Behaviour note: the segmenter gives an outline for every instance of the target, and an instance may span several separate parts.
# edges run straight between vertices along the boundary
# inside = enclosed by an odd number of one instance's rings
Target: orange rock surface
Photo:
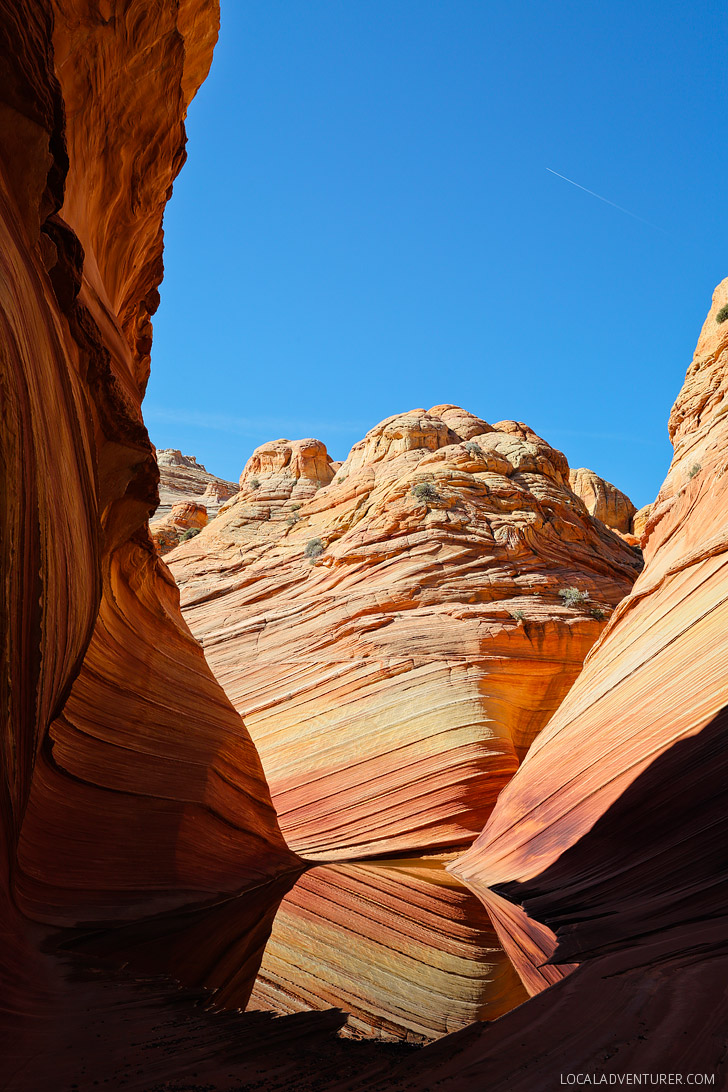
[[[174,178],[184,161],[184,117],[188,102],[207,71],[217,31],[217,5],[207,0],[114,3],[71,0],[34,4],[1,4],[1,52],[0,297],[5,503],[0,545],[2,581],[2,779],[0,783],[0,905],[7,942],[0,957],[18,995],[4,994],[8,1010],[45,989],[33,968],[19,911],[48,923],[119,917],[260,880],[296,863],[283,843],[258,758],[242,723],[212,675],[180,614],[177,588],[153,548],[145,523],[157,503],[157,467],[139,409],[150,365],[151,324],[162,273],[162,213]]]
[[[627,495],[589,469],[579,468],[570,470],[569,481],[572,489],[582,500],[590,513],[613,529],[623,534],[633,534],[633,517],[637,510]]]
[[[512,783],[506,788],[482,836],[456,866],[459,876],[487,884],[532,878],[555,861],[566,848],[574,844],[662,752],[704,728],[725,705],[728,608],[725,591],[728,574],[728,538],[725,531],[725,512],[728,505],[728,420],[724,412],[728,381],[728,324],[716,322],[716,313],[728,298],[728,280],[717,288],[685,384],[670,414],[670,434],[675,450],[670,470],[646,523],[645,568],[629,595],[619,606],[598,644],[587,659],[581,676],[532,748]]]
[[[163,519],[170,515],[173,508],[182,503],[196,503],[205,507],[209,518],[214,518],[220,506],[237,493],[238,487],[235,483],[226,481],[211,474],[192,456],[185,456],[177,449],[156,449],[156,457],[160,475],[159,484],[159,494],[160,502],[155,514],[155,520]]]
[[[184,615],[227,694],[244,717],[262,758],[282,828],[291,847],[309,859],[331,859],[463,844],[475,835],[533,739],[570,687],[612,608],[630,587],[640,565],[635,553],[588,511],[569,488],[567,459],[523,425],[511,421],[492,426],[456,406],[440,406],[390,417],[369,432],[337,470],[319,440],[275,441],[256,450],[241,476],[241,491],[199,535],[167,556],[182,593]]]
[[[150,533],[159,553],[163,556],[178,545],[185,536],[190,537],[199,532],[208,522],[207,510],[204,505],[194,502],[186,501],[173,505],[167,516],[153,520],[150,524]],[[192,531],[192,535],[187,534]]]
[[[653,505],[648,504],[636,512],[633,517],[632,526],[633,532],[636,537],[641,540],[646,531]]]
[[[485,909],[465,887],[452,880],[439,861],[433,859],[319,866],[304,874],[280,904],[248,1007],[286,1013],[338,1008],[349,1014],[346,1035],[424,1042],[456,1030],[476,1020],[494,1020],[527,998],[526,990],[502,948]]]

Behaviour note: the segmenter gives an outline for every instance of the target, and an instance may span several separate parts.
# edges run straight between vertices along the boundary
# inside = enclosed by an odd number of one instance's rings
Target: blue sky
[[[166,213],[166,267],[144,414],[154,443],[180,448],[223,477],[237,479],[252,449],[269,438],[317,436],[338,459],[379,419],[407,409],[451,401],[491,421],[521,419],[566,453],[572,466],[588,466],[627,491],[639,506],[653,499],[670,462],[667,415],[682,382],[715,285],[728,271],[726,248],[726,19],[718,2],[464,0],[222,0],[222,31],[210,76],[189,111],[188,158]],[[548,167],[628,210],[630,216],[550,173]]]

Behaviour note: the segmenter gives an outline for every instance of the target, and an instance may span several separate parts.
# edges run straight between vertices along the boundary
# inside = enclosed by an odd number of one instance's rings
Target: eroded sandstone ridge
[[[504,793],[485,833],[458,866],[462,875],[490,883],[531,877],[555,861],[563,850],[576,842],[662,752],[704,728],[726,704],[724,633],[728,622],[725,475],[728,432],[725,403],[728,380],[728,324],[716,322],[716,314],[728,298],[728,280],[717,288],[683,387],[673,407],[669,427],[675,451],[670,470],[645,523],[645,569],[612,618],[602,640],[587,660],[578,682],[532,748],[517,777]],[[563,785],[560,773],[568,756],[569,780]],[[520,817],[517,829],[511,825],[514,815]]]
[[[472,839],[539,730],[562,701],[611,611],[630,587],[641,565],[634,551],[589,512],[570,489],[567,459],[524,425],[507,421],[493,426],[456,406],[441,406],[397,415],[374,427],[339,466],[319,440],[275,441],[257,448],[243,471],[240,492],[202,532],[167,556],[182,593],[184,615],[230,699],[244,717],[260,753],[288,844],[307,858],[330,859],[462,844]]]
[[[183,455],[178,449],[156,449],[156,456],[160,474],[159,485],[159,496],[160,502],[155,513],[155,520],[161,519],[169,515],[173,507],[182,503],[196,503],[206,507],[208,518],[213,519],[222,505],[237,493],[238,485],[211,474],[192,456]]]
[[[206,507],[193,501],[188,501],[173,505],[167,516],[151,521],[149,530],[153,541],[160,555],[164,556],[182,542],[196,534],[208,523],[208,516]]]
[[[150,367],[151,323],[162,273],[162,214],[174,179],[185,158],[184,118],[188,102],[207,72],[217,31],[217,4],[212,0],[9,2],[0,1],[0,301],[3,428],[0,437],[5,512],[0,526],[2,766],[0,785],[0,955],[4,1012],[23,1012],[51,988],[47,960],[33,956],[21,915],[54,924],[123,916],[242,886],[290,867],[257,754],[241,721],[213,676],[180,614],[177,588],[154,550],[145,524],[157,501],[157,467],[139,408]]]
[[[238,485],[212,475],[192,456],[185,456],[177,449],[156,449],[156,456],[159,473],[159,492],[160,502],[150,526],[150,532],[160,555],[164,556],[185,538],[197,532],[210,520],[215,518],[221,506],[237,493]]]
[[[726,839],[727,791],[728,513],[728,324],[717,319],[728,300],[728,280],[718,286],[684,385],[669,417],[675,457],[643,532],[646,567],[585,663],[582,674],[499,799],[484,833],[452,869],[488,898],[489,887],[523,904],[531,917],[557,930],[556,963],[579,962],[572,975],[489,1029],[474,1027],[440,1046],[440,1053],[382,1086],[391,1089],[461,1089],[464,1080],[510,1090],[558,1086],[560,1073],[622,1074],[635,1072],[689,1074],[705,1074],[716,1088],[726,1083],[724,1020],[728,958]]]

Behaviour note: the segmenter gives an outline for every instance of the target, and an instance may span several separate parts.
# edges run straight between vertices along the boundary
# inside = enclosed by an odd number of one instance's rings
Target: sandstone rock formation
[[[619,533],[626,535],[634,534],[633,517],[637,510],[627,495],[589,469],[580,468],[570,470],[569,480],[572,490],[580,497],[591,514]]]
[[[728,327],[714,319],[728,292],[728,281],[718,287],[684,386],[670,414],[670,434],[675,450],[670,470],[646,523],[645,568],[630,594],[617,608],[597,648],[586,662],[580,678],[527,756],[517,778],[505,791],[484,835],[457,867],[462,875],[486,883],[533,877],[577,841],[663,751],[705,727],[723,707],[725,699],[723,632],[728,616],[724,595],[728,557],[724,523],[723,484],[728,435],[723,405],[727,385]],[[569,783],[561,785],[561,771],[568,755]],[[514,815],[520,816],[517,830],[512,824]]]
[[[453,880],[436,859],[319,866],[304,874],[280,904],[252,994],[250,1008],[286,1013],[337,1008],[349,1014],[346,1035],[423,1042],[462,1028],[475,1020],[496,1019],[529,996],[499,942],[486,910],[466,888]]]
[[[208,472],[203,465],[198,463],[194,456],[185,456],[177,449],[156,449],[156,456],[159,472],[159,503],[155,515],[155,520],[164,519],[170,515],[173,507],[181,503],[198,503],[206,508],[209,520],[214,518],[221,506],[238,492],[238,488],[236,484],[217,477]]]
[[[494,1019],[529,996],[498,940],[488,913],[476,897],[445,870],[441,861],[433,858],[318,866],[297,877],[285,877],[211,906],[187,909],[74,940],[74,949],[123,961],[126,966],[145,973],[174,973],[189,986],[213,989],[216,1004],[225,1008],[288,1014],[336,1008],[348,1015],[343,1033],[348,1037],[423,1042],[460,1028],[477,1019]]]
[[[652,504],[648,504],[636,512],[633,517],[632,524],[633,533],[639,541],[645,534],[653,506]]]
[[[0,439],[5,505],[0,529],[2,746],[3,777],[0,781],[0,922],[4,1012],[34,1010],[37,1035],[41,1000],[57,997],[58,980],[35,951],[22,914],[47,924],[124,917],[260,881],[297,864],[283,843],[255,749],[180,615],[177,589],[153,548],[145,523],[157,502],[157,467],[139,409],[149,369],[151,324],[162,268],[162,214],[173,180],[184,160],[184,114],[207,69],[216,35],[218,6],[211,0],[109,3],[68,0],[39,3],[0,1],[0,160],[0,332],[4,425]]]
[[[539,730],[566,694],[611,610],[630,587],[640,565],[635,553],[588,511],[569,488],[567,460],[523,424],[505,421],[493,426],[455,406],[440,406],[390,417],[368,433],[336,470],[319,440],[275,441],[256,450],[243,472],[240,492],[200,534],[167,556],[182,593],[184,615],[219,679],[256,741],[288,844],[308,859],[330,859],[460,845],[472,839]]]
[[[563,1072],[661,1072],[709,1074],[717,1085],[725,1082],[725,1051],[721,1015],[726,1000],[728,872],[725,861],[728,716],[726,706],[726,654],[728,650],[728,539],[725,531],[728,422],[724,410],[728,379],[728,326],[715,318],[728,299],[728,280],[717,288],[684,386],[672,410],[669,427],[675,450],[669,474],[649,515],[644,536],[646,568],[585,663],[582,674],[502,795],[481,837],[452,868],[487,898],[489,888],[523,903],[530,916],[557,930],[556,963],[580,962],[574,973],[490,1029],[472,1028],[421,1067],[385,1084],[390,1089],[461,1088],[464,1078],[511,1091],[549,1085]]]
[[[207,510],[204,505],[193,502],[181,502],[173,506],[167,516],[160,519],[153,520],[150,524],[150,533],[159,553],[163,556],[178,545],[184,539],[191,537],[202,529],[208,522]]]

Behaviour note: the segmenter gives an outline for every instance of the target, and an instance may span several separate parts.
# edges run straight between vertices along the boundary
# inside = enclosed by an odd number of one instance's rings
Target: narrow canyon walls
[[[455,406],[440,406],[391,417],[371,430],[339,466],[319,440],[275,441],[258,448],[242,472],[240,492],[204,530],[166,556],[181,590],[184,615],[232,703],[242,713],[258,747],[288,844],[308,859],[333,859],[464,844],[476,834],[537,733],[566,694],[610,612],[631,585],[641,565],[635,552],[588,511],[569,487],[567,459],[524,425],[505,421],[494,426]]]
[[[181,617],[177,590],[149,537],[146,523],[157,502],[158,470],[139,408],[149,370],[151,323],[162,273],[162,213],[185,155],[184,114],[209,65],[219,20],[214,0],[166,0],[161,3],[68,1],[0,4],[0,264],[2,434],[0,456],[6,507],[0,531],[2,755],[0,868],[5,930],[15,937],[0,958],[17,961],[3,969],[15,984],[22,982],[20,912],[45,922],[64,923],[106,915],[115,918],[189,899],[191,893],[233,890],[296,863],[284,846],[255,749]]]

